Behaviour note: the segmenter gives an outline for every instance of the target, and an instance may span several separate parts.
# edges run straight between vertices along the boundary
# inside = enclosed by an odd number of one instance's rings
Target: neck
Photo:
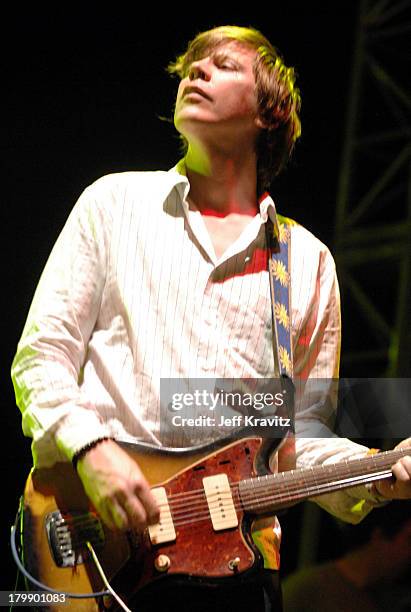
[[[216,151],[214,147],[212,151],[204,147],[200,147],[190,144],[185,159],[187,175],[190,182],[190,189],[189,198],[201,212],[223,216],[233,213],[248,215],[255,215],[257,208],[256,186],[257,182],[256,173],[256,156],[254,152],[240,151]]]

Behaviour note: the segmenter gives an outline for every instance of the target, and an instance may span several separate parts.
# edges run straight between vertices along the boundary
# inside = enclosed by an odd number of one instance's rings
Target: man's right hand
[[[138,466],[118,444],[111,440],[103,440],[87,452],[77,463],[77,471],[87,494],[104,523],[111,529],[118,529],[123,530],[134,529],[141,532],[149,525],[157,523],[159,519],[159,508],[148,483]]]

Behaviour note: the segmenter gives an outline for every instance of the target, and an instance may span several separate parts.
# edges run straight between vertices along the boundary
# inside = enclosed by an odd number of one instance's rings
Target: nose
[[[190,66],[188,74],[188,77],[190,81],[197,79],[208,81],[210,80],[211,76],[208,64],[206,58],[201,59],[193,62]]]

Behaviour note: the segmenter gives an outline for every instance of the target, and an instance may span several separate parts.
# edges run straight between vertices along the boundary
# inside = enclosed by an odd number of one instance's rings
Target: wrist
[[[78,462],[83,459],[87,454],[102,443],[114,439],[108,436],[104,436],[92,441],[78,450],[72,457],[72,463],[75,470],[77,470]]]

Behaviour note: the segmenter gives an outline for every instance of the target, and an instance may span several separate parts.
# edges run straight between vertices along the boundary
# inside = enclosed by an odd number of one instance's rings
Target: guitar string
[[[329,487],[329,483],[323,483],[319,484],[315,474],[310,473],[311,478],[303,478],[305,492],[301,492],[301,482],[295,480],[295,475],[299,475],[297,471],[292,470],[288,473],[284,473],[259,477],[250,480],[251,488],[248,492],[244,491],[240,494],[238,490],[241,481],[231,484],[230,488],[234,496],[237,495],[238,501],[234,503],[235,510],[241,510],[256,509],[257,505],[266,506],[270,504],[292,503],[300,497],[321,492],[320,487]],[[168,499],[180,498],[180,502],[171,500],[169,504],[160,504],[160,506],[170,507],[176,525],[185,524],[185,520],[193,515],[189,513],[195,512],[197,520],[203,520],[203,515],[198,516],[198,511],[206,510],[205,518],[209,518],[209,508],[204,490],[198,489],[188,493],[171,494]],[[88,515],[87,519],[77,516],[70,517],[73,523],[80,523],[83,527],[95,525],[96,517]],[[256,496],[258,489],[266,489],[267,485],[271,486],[280,484],[285,490],[284,492],[278,491],[264,495],[260,494],[257,501]],[[409,449],[401,449],[397,451],[387,451],[390,455],[392,461],[394,453],[402,456],[410,453]],[[347,461],[346,466],[349,470],[348,476],[352,476],[352,461]],[[341,463],[325,466],[332,469],[338,466],[341,468]],[[268,478],[276,478],[277,482],[267,483]],[[227,497],[229,492],[219,492],[220,498],[222,494]],[[279,477],[283,476],[282,482],[278,483]],[[364,457],[360,462],[364,468]],[[371,461],[371,465],[375,468],[375,462]],[[286,483],[285,475],[290,482]],[[382,458],[382,452],[378,458]],[[344,487],[344,482],[340,487]]]
[[[290,472],[284,472],[279,474],[256,477],[252,479],[247,479],[233,483],[229,486],[233,490],[243,482],[250,480],[251,489],[248,491],[242,491],[241,498],[245,503],[249,498],[255,504],[255,493],[260,489],[266,489],[267,485],[271,486],[278,485],[286,488],[285,495],[287,498],[290,492],[300,491],[301,487],[301,481],[296,480],[295,476],[299,476],[298,471],[291,470]],[[191,501],[191,507],[200,500],[205,500],[205,494],[203,489],[197,489],[187,493],[172,494],[168,496],[168,501],[177,498],[183,499],[184,503],[181,507],[187,509],[190,505],[187,500]],[[312,478],[307,477],[302,479],[307,489],[307,486],[318,486],[316,475],[311,472]],[[403,449],[399,451],[400,455],[409,454],[408,449]],[[341,463],[326,466],[333,469],[338,466],[340,469]],[[177,506],[176,502],[170,501],[169,506],[175,509]],[[347,477],[352,475],[351,465],[346,465],[350,468]],[[275,481],[268,483],[267,480],[275,478]],[[287,477],[290,482],[287,485]],[[343,473],[338,475],[344,477]],[[277,492],[275,497],[279,497]],[[281,482],[278,481],[283,477]],[[323,470],[319,473],[323,474]]]
[[[269,508],[273,510],[286,503],[291,504],[296,501],[309,495],[310,496],[321,494],[328,491],[331,487],[327,482],[320,485],[314,484],[303,492],[299,489],[294,490],[291,494],[288,490],[280,493],[276,492],[274,493],[268,492],[264,495],[259,495],[258,500],[251,493],[245,501],[243,495],[238,495],[238,501],[233,502],[235,510],[255,510]],[[206,511],[206,515],[209,516],[210,512],[207,500],[201,504],[197,503],[196,507],[192,506],[188,512],[187,511],[180,513],[173,511],[172,514],[173,523],[179,524],[187,518],[193,517],[193,511],[198,512],[203,509]],[[338,488],[343,488],[350,485],[346,481],[339,484]],[[213,500],[215,507],[219,499]],[[386,476],[392,475],[389,471]],[[332,489],[335,490],[335,485]]]
[[[268,478],[273,478],[273,476],[263,477],[258,477],[250,481],[252,488],[241,493],[241,503],[244,510],[252,509],[259,505],[266,505],[270,503],[277,503],[292,502],[303,495],[321,493],[322,491],[321,487],[328,487],[330,483],[318,483],[318,479],[313,474],[311,478],[304,478],[303,481],[305,491],[301,491],[301,482],[292,478],[293,471],[291,471],[291,476],[287,474],[289,482],[284,478],[282,482],[267,483]],[[166,504],[160,504],[160,509],[169,507],[175,520],[182,519],[189,515],[184,513],[195,511],[198,512],[204,507],[208,513],[207,499],[203,490],[199,489],[197,493],[190,492],[181,497],[179,502],[172,501],[173,495],[169,496],[170,502]],[[284,492],[278,490],[273,493],[269,492],[262,496],[260,491],[267,488],[267,485],[272,487],[274,483],[283,488]],[[227,496],[229,492],[219,492],[220,499],[216,498],[216,502]],[[231,492],[238,488],[239,483],[234,483],[231,487]],[[350,471],[347,477],[352,477]],[[258,499],[255,497],[260,493]],[[348,479],[340,478],[343,481]]]
[[[361,468],[361,474],[356,474],[351,461],[347,461],[343,464],[346,470],[341,470],[342,463],[331,464],[327,466],[313,466],[307,475],[307,468],[299,470],[293,470],[276,474],[272,474],[265,476],[260,476],[236,482],[230,484],[230,488],[238,487],[242,483],[249,483],[249,488],[242,491],[241,496],[244,501],[248,499],[254,500],[255,494],[264,489],[275,486],[286,489],[285,495],[299,491],[303,488],[324,485],[320,478],[328,478],[337,474],[339,480],[360,476],[364,474],[364,459],[360,459],[361,463],[356,461],[354,467]],[[177,501],[181,499],[185,508],[205,496],[204,489],[199,488],[186,493],[186,492],[167,495],[168,506],[177,508]],[[369,463],[375,470],[388,469],[388,465],[375,465],[376,462],[371,460]],[[410,451],[404,449],[396,452],[400,457],[410,452]],[[395,460],[391,454],[390,462]],[[382,453],[378,458],[382,458]]]
[[[208,506],[205,502],[203,505],[202,512],[194,512],[188,513],[184,516],[172,521],[173,526],[176,528],[183,526],[187,526],[196,523],[206,521],[210,521],[210,511]],[[234,502],[234,509],[242,511],[247,509],[241,502],[241,500]],[[298,501],[298,495],[293,498],[287,495],[287,503],[291,504],[295,501]],[[73,546],[80,546],[84,544],[84,541],[74,540],[73,538]],[[276,508],[272,507],[270,511],[274,512]],[[255,504],[253,504],[251,509],[255,509]],[[281,503],[278,504],[281,506]],[[164,530],[164,523],[163,528]]]
[[[291,504],[301,499],[301,493],[292,496],[287,494],[285,495],[269,495],[265,496],[259,500],[259,504],[266,512],[273,512],[280,507],[284,507],[284,503]],[[204,510],[204,514],[199,514],[198,512],[184,515],[175,520],[172,521],[173,525],[176,527],[203,520],[210,520],[210,512],[208,504],[203,504]],[[256,510],[256,505],[255,501],[247,507],[247,504],[243,504],[240,497],[238,502],[234,502],[234,509],[236,510],[248,510],[246,509]],[[325,482],[323,486],[325,490],[317,490],[320,488],[315,485],[309,495],[321,494],[327,492],[328,485]],[[344,488],[347,484],[342,483],[338,488]]]
[[[411,454],[410,449],[400,449],[397,451],[386,451],[377,455],[331,464],[324,466],[313,466],[311,468],[301,468],[273,474],[243,479],[246,481],[251,480],[255,483],[254,488],[263,488],[267,486],[267,482],[262,482],[262,479],[272,479],[278,482],[281,480],[285,484],[286,480],[295,481],[299,477],[305,482],[315,482],[318,476],[325,478],[332,476],[336,468],[341,472],[340,476],[345,477],[342,468],[346,467],[348,477],[354,472],[355,468],[361,469],[361,474],[365,471],[368,465],[377,469],[384,469],[389,467],[382,460],[389,459],[385,455],[390,454],[390,466],[394,464],[398,458]],[[185,492],[173,493],[167,496],[168,501],[180,498],[188,499],[192,496],[201,495],[205,493],[203,488],[190,490],[190,493]],[[231,482],[231,487],[240,485],[244,480]],[[381,462],[383,465],[374,465]],[[308,475],[304,476],[308,471]],[[299,487],[301,483],[297,483]]]
[[[257,501],[255,495],[255,491],[242,492],[240,496],[239,483],[233,483],[229,491],[221,491],[216,494],[215,503],[233,496],[239,499],[235,505],[238,510],[242,509],[246,510],[254,508],[261,502],[277,501],[280,503],[289,499],[292,501],[296,498],[292,494],[300,492],[301,488],[297,486],[293,488],[287,487],[284,492],[278,490],[272,493],[269,491],[264,495],[259,494],[259,500]],[[197,494],[190,493],[178,502],[162,503],[159,504],[160,509],[170,508],[174,520],[183,519],[187,516],[191,516],[190,512],[197,512],[204,509],[209,513],[209,508],[206,496],[204,490],[199,489]],[[86,519],[83,518],[84,515],[73,516],[67,519],[78,526],[81,524],[83,528],[95,526],[96,516],[85,515]],[[318,490],[318,484],[313,483],[314,488]],[[266,489],[266,483],[263,488]],[[186,502],[189,498],[189,503]]]
[[[269,511],[274,511],[280,506],[284,505],[284,503],[291,504],[301,498],[301,493],[299,490],[296,495],[291,495],[287,492],[284,494],[269,494],[264,496],[260,496],[258,503],[253,499],[251,505],[243,503],[242,498],[237,491],[238,500],[233,501],[235,511],[246,511],[250,509],[256,510],[256,506],[260,505],[264,508],[269,507]],[[205,497],[201,504],[197,504],[197,508],[191,508],[189,512],[184,513],[177,518],[174,512],[172,523],[175,527],[182,526],[206,520],[210,520],[210,510]],[[322,485],[326,491],[319,491],[318,485],[314,485],[311,494],[320,494],[327,491],[328,483]],[[93,523],[87,519],[83,521],[82,526]],[[348,483],[342,483],[339,488],[343,488]],[[82,523],[79,519],[77,522]],[[95,524],[95,519],[93,522]]]

